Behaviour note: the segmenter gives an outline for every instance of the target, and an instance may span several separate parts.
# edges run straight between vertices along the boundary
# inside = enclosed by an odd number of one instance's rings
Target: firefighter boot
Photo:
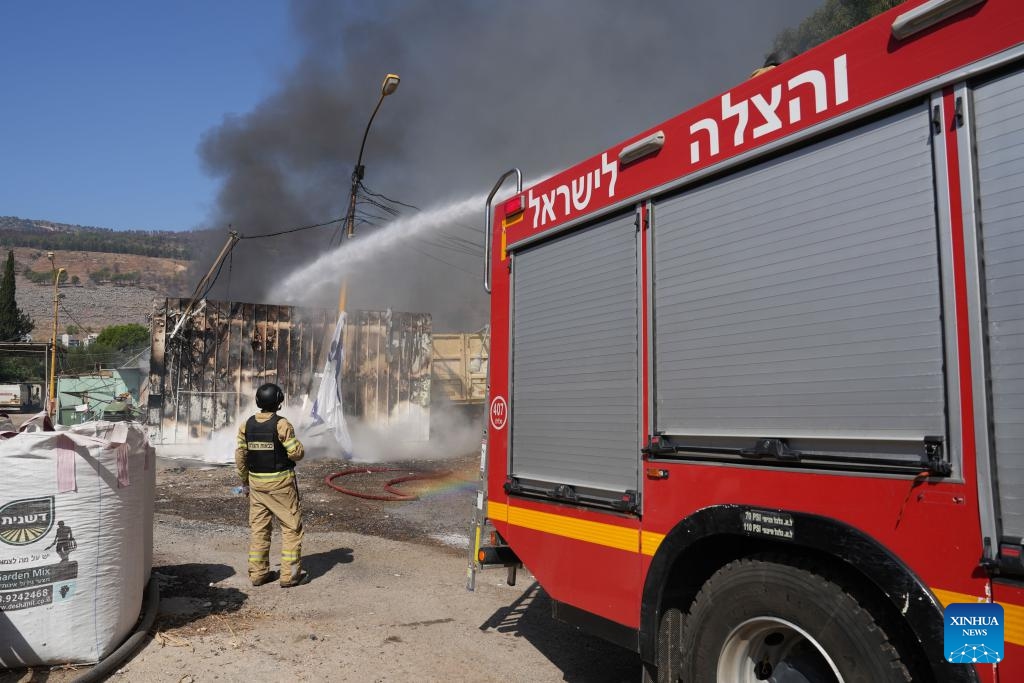
[[[288,588],[298,586],[306,583],[309,577],[308,572],[300,570],[293,575],[292,579],[286,582],[282,581],[280,585],[283,588]]]
[[[269,571],[258,578],[251,579],[252,585],[255,587],[261,586],[274,581],[277,580],[279,575],[277,571]]]

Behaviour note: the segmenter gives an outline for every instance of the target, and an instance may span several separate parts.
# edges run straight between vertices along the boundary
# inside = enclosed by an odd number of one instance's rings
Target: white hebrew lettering
[[[751,100],[759,112],[765,119],[766,123],[756,127],[753,132],[753,136],[757,138],[779,129],[782,127],[782,122],[775,112],[780,104],[782,95],[782,85],[776,85],[771,88],[770,102],[766,101],[762,94],[755,95]]]
[[[573,207],[577,210],[584,210],[589,203],[592,189],[592,181],[593,175],[589,172],[583,176],[572,181],[572,193]]]
[[[536,229],[540,218],[540,203],[538,199],[534,197],[532,187],[528,194],[528,205],[533,214],[533,228]]]
[[[560,184],[554,191],[554,195],[556,198],[561,195],[564,196],[564,214],[568,215],[570,211],[570,192],[569,187]]]
[[[834,59],[834,72],[835,104],[838,105],[847,102],[849,98],[848,90],[846,56],[844,53]]]
[[[690,134],[695,135],[702,130],[707,132],[709,137],[709,148],[710,152],[709,156],[716,156],[719,152],[719,136],[718,125],[716,121],[709,118],[705,118],[695,123],[690,126]],[[691,143],[691,163],[696,164],[700,159],[700,140],[693,140]]]
[[[802,85],[812,85],[814,92],[815,112],[819,113],[827,109],[827,87],[824,74],[817,70],[810,70],[797,75],[789,80],[787,85],[790,91]],[[798,94],[789,102],[790,122],[794,123],[800,120],[801,112]]]
[[[551,193],[543,195],[541,198],[543,202],[542,217],[542,224],[546,224],[549,215],[552,221],[556,220],[555,209],[554,211],[556,191],[552,191]]]
[[[732,106],[730,93],[725,93],[721,99],[723,121],[734,116],[738,116],[738,120],[734,134],[734,144],[738,146],[743,144],[745,131],[748,121],[749,110],[748,105],[748,100],[743,100]]]
[[[602,161],[601,174],[610,174],[610,179],[608,187],[608,198],[614,197],[615,193],[615,188],[617,179],[618,165],[617,161],[609,161],[606,153],[602,153]]]
[[[555,221],[554,202],[554,193],[547,194],[543,194],[538,198],[533,195],[533,190],[531,189],[528,194],[528,205],[533,211],[533,226],[536,230],[538,224],[543,225],[547,223],[549,219]]]

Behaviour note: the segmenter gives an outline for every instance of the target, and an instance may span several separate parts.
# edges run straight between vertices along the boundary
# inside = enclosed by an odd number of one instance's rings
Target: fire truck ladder
[[[470,532],[472,543],[467,574],[467,590],[474,591],[476,583],[476,571],[497,566],[507,567],[507,583],[511,586],[515,585],[517,570],[521,563],[512,550],[500,537],[496,531],[488,531],[486,504],[488,475],[487,442],[490,400],[490,380],[489,376],[490,358],[488,353],[487,390],[485,394],[484,411],[484,423],[478,484]],[[503,183],[515,174],[517,182],[516,193],[522,193],[522,174],[519,169],[513,168],[503,174],[492,189],[486,200],[485,217],[485,264],[483,284],[487,294],[491,291],[491,266],[492,200]],[[486,532],[488,543],[483,544]]]

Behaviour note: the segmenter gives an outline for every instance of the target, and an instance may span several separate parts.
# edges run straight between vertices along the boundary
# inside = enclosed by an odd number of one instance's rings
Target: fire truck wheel
[[[795,566],[762,559],[745,559],[731,562],[713,575],[700,590],[686,619],[682,642],[685,664],[682,680],[694,683],[775,681],[781,682],[903,683],[912,680],[898,653],[876,621],[850,594],[824,577]]]

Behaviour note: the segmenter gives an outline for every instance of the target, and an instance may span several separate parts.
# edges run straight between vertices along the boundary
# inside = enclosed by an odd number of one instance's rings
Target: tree
[[[106,328],[98,334],[95,344],[119,351],[148,346],[150,342],[150,330],[145,325],[133,324],[115,325]]]
[[[899,4],[904,0],[827,0],[822,6],[794,28],[786,28],[775,37],[772,54],[782,58],[798,54],[856,26],[879,14]]]
[[[13,251],[9,251],[0,285],[0,341],[17,341],[33,329],[34,325],[30,317],[19,309],[16,302],[16,287],[14,257]]]

